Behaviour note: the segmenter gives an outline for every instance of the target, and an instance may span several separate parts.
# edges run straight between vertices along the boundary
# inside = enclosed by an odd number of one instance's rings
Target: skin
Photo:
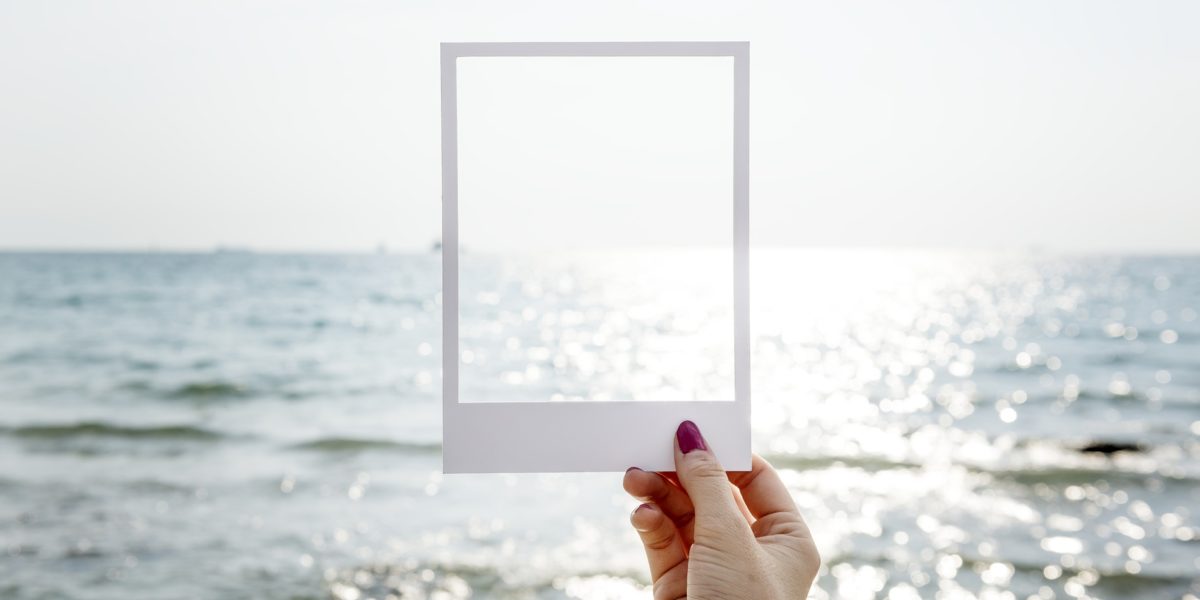
[[[677,437],[675,444],[676,473],[654,473],[632,468],[624,476],[624,490],[644,503],[631,514],[631,522],[642,540],[649,565],[655,600],[687,598],[694,600],[717,599],[775,600],[806,598],[820,566],[819,555],[810,533],[786,487],[770,464],[755,454],[750,472],[726,473],[710,450],[697,448],[683,454]]]

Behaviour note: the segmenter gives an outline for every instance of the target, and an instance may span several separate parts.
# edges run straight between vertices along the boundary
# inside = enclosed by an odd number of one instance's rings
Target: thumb
[[[675,450],[675,463],[679,481],[693,503],[695,518],[695,541],[705,543],[704,537],[713,536],[712,542],[728,542],[727,535],[743,535],[752,540],[753,534],[745,517],[737,505],[726,473],[706,443],[697,425],[689,420],[681,423],[676,431]]]

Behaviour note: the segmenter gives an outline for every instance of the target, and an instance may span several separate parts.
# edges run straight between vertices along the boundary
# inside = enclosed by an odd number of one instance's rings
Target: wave
[[[1107,456],[1123,452],[1134,453],[1144,453],[1146,450],[1146,446],[1140,443],[1134,442],[1108,441],[1101,440],[1089,443],[1080,447],[1075,448],[1075,451],[1086,454],[1101,454]]]
[[[921,469],[924,465],[913,462],[891,460],[886,458],[870,456],[842,457],[834,456],[801,456],[774,454],[767,454],[762,457],[777,468],[784,468],[796,470],[808,470],[835,467],[861,468],[866,471],[879,471],[897,469]]]
[[[1158,571],[1144,570],[1136,574],[1129,573],[1117,562],[1113,565],[1097,566],[1090,569],[1100,577],[1091,589],[1097,592],[1110,592],[1095,597],[1148,598],[1177,597],[1194,579],[1193,574],[1185,570],[1173,571]],[[1041,577],[1046,564],[1018,554],[1005,554],[995,557],[975,557],[969,551],[956,553],[962,560],[962,570],[981,572],[999,560],[1010,562],[1014,570],[1037,578]],[[880,551],[851,551],[840,552],[824,558],[823,562],[831,568],[840,564],[860,565],[865,562],[879,566],[885,566],[893,562],[893,558]],[[1063,567],[1060,581],[1067,580],[1081,573],[1082,569]],[[1151,595],[1132,595],[1136,592],[1146,592],[1152,590],[1159,592]]]
[[[244,396],[247,392],[246,388],[238,384],[225,381],[217,380],[215,381],[204,381],[188,383],[180,386],[171,391],[168,395],[173,398],[186,399],[214,399],[238,397]]]
[[[418,295],[408,294],[402,295],[377,292],[370,294],[371,301],[380,304],[403,306],[422,307],[428,298]]]
[[[0,429],[0,431],[19,438],[38,439],[66,439],[78,437],[102,437],[132,439],[175,439],[203,441],[208,440],[216,440],[225,436],[209,430],[189,425],[129,426],[93,421],[75,423],[31,425]]]
[[[1111,455],[1076,447],[1060,447],[1063,452],[1106,458],[1103,462],[1092,465],[1087,464],[1054,466],[1046,465],[1000,465],[992,466],[956,461],[956,465],[972,473],[982,474],[1024,485],[1033,485],[1039,483],[1062,485],[1090,483],[1100,479],[1128,481],[1139,484],[1147,478],[1154,477],[1166,484],[1178,482],[1192,483],[1200,480],[1200,476],[1189,472],[1141,471],[1118,467],[1111,460]],[[922,470],[930,466],[914,461],[896,460],[875,456],[803,456],[779,454],[765,454],[764,458],[777,468],[805,471],[839,468],[859,469],[871,473],[894,470]],[[1137,450],[1121,450],[1121,453],[1144,454],[1152,450],[1151,446],[1139,445]]]
[[[415,453],[435,453],[440,452],[442,447],[440,443],[432,442],[423,443],[419,442],[406,442],[382,439],[337,437],[326,437],[304,442],[291,446],[292,449],[337,453],[355,452],[373,450],[393,451]]]
[[[177,400],[186,400],[197,402],[216,401],[249,397],[254,391],[242,384],[219,379],[188,382],[171,387],[163,386],[152,379],[131,379],[119,384],[116,389],[151,398]],[[158,366],[149,366],[142,370],[156,370]],[[204,368],[198,362],[195,368]]]
[[[122,483],[121,487],[132,493],[139,494],[193,494],[196,490],[195,486],[187,485],[150,478],[145,479],[139,479]]]

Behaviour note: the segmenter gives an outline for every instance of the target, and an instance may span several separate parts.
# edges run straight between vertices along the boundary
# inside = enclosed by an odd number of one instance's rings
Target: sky
[[[469,249],[501,251],[692,246],[700,245],[732,248],[734,73],[733,57],[465,57],[458,59],[458,205],[460,242]]]
[[[672,2],[311,2],[4,2],[0,3],[0,248],[205,249],[220,245],[269,250],[425,249],[440,232],[439,41],[748,40],[751,44],[751,236],[755,246],[854,246],[1200,252],[1200,61],[1200,4],[1192,2]],[[568,216],[563,197],[576,198],[592,235],[640,235],[629,210],[596,210],[597,189],[570,189],[567,169],[518,210],[481,212],[463,219],[484,223],[496,241],[526,239],[553,245],[570,226],[549,218]],[[513,198],[521,179],[503,174],[546,171],[528,160],[539,146],[526,142],[526,151],[488,152],[487,128],[479,128],[477,145],[464,153],[478,202]],[[655,170],[629,171],[646,182],[671,169],[713,174],[701,156],[685,164],[658,150]],[[524,105],[513,96],[508,106],[527,106],[506,118],[543,127],[536,139],[578,139],[537,121],[547,105]],[[694,220],[695,228],[679,228],[679,243],[709,243],[714,221]],[[672,204],[699,185],[687,179],[654,218],[680,213]],[[703,120],[701,106],[656,133]],[[593,157],[646,164],[592,145]],[[554,156],[584,156],[586,146]]]

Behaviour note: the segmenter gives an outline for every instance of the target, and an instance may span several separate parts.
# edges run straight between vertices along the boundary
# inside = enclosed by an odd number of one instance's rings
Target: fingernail
[[[708,450],[703,437],[697,426],[691,420],[686,420],[679,425],[676,435],[681,452],[686,454],[694,450]]]
[[[643,503],[636,508],[631,512],[630,516],[636,515],[641,510],[650,508],[650,503]]]
[[[638,467],[634,466],[635,467],[630,467],[626,470],[626,474],[632,471],[644,471]]]

